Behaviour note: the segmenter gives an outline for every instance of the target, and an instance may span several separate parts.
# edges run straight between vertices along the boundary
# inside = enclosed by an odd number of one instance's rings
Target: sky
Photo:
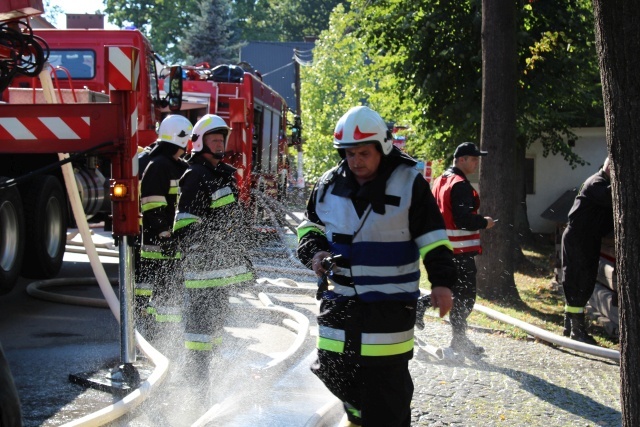
[[[98,11],[104,12],[104,7],[103,0],[50,0],[50,6],[58,6],[66,13],[78,14],[87,13],[94,13]],[[66,18],[63,14],[57,17],[57,28],[66,28]],[[105,28],[118,28],[108,23],[105,16]]]

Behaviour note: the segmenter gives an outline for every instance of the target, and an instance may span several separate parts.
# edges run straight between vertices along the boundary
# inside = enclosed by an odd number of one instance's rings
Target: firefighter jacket
[[[569,221],[567,226],[562,235],[562,252],[563,288],[566,301],[565,312],[582,313],[593,292],[597,278],[602,239],[614,230],[614,222],[613,203],[610,178],[604,171],[600,170],[585,181],[580,188],[573,205],[568,215]]]
[[[424,263],[432,286],[452,287],[456,277],[450,244],[446,236],[442,217],[425,180],[413,166],[415,161],[395,150],[389,155],[383,158],[377,178],[361,186],[355,181],[345,161],[324,175],[315,186],[309,201],[305,219],[298,228],[299,245],[298,256],[309,267],[316,252],[323,249],[341,257],[328,282],[328,288],[322,295],[321,314],[318,318],[319,328],[318,350],[353,356],[357,362],[366,364],[389,363],[391,359],[406,360],[412,357],[413,345],[413,326],[415,322],[415,304],[419,295],[420,260]]]
[[[146,147],[137,155],[138,159],[138,175],[141,180],[144,172],[150,161],[151,157],[151,153],[153,149],[157,146],[157,142],[153,142],[153,143]]]
[[[466,177],[464,173],[455,167],[451,167],[433,182],[432,190],[445,222],[447,235],[453,247],[454,253],[481,254],[482,250],[480,239],[479,229],[484,229],[487,225],[487,221],[478,211],[480,204],[480,199],[478,194]]]
[[[593,236],[592,240],[597,240],[599,245],[601,239],[613,231],[614,227],[613,218],[613,204],[611,190],[611,181],[605,172],[601,170],[595,174],[588,178],[582,185],[574,201],[574,203],[568,215],[569,221],[569,226],[582,230],[590,230],[590,233],[583,233],[582,236]]]
[[[173,146],[157,146],[150,155],[150,160],[141,181],[141,207],[143,227],[142,237],[141,257],[151,259],[163,259],[179,257],[169,239],[159,237],[160,233],[172,230],[178,196],[178,180],[187,168],[187,163],[181,159],[177,160],[172,157]]]
[[[189,162],[189,167],[180,180],[180,197],[174,223],[174,231],[180,242],[180,247],[186,252],[185,283],[186,288],[205,288],[230,285],[250,280],[254,277],[245,249],[249,247],[248,238],[250,230],[246,223],[243,207],[239,201],[235,175],[235,168],[222,162],[214,167],[200,154],[196,154]]]

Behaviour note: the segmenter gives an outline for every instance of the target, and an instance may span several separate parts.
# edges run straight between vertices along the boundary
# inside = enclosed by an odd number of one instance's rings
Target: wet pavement
[[[486,352],[483,356],[438,360],[418,348],[410,365],[415,387],[412,411],[412,426],[458,426],[462,427],[507,426],[621,426],[619,368],[617,362],[533,341],[515,340],[503,334],[472,328],[468,336],[476,343],[485,347]],[[36,300],[25,304],[24,283],[21,289],[0,299],[0,335],[25,404],[25,426],[59,425],[84,415],[90,406],[95,410],[114,402],[114,398],[102,392],[70,384],[66,376],[94,367],[90,364],[97,359],[115,366],[119,353],[117,325],[108,311],[82,307],[72,308],[82,320],[70,315],[70,308],[60,312],[57,304]],[[297,426],[304,427],[336,426],[337,411],[329,411],[324,419],[317,417],[315,424],[308,424],[314,410],[334,401],[323,386],[308,370],[314,354],[306,353],[279,379],[268,382],[268,390],[261,390],[257,398],[255,384],[237,384],[247,391],[229,410],[253,409],[261,413],[261,418],[234,417],[232,421],[223,414],[208,425],[227,426],[259,425],[268,427]],[[446,345],[450,342],[450,326],[441,320],[427,321],[425,330],[416,332],[421,340],[435,346]],[[312,327],[316,308],[313,300],[280,296],[277,302],[292,305],[309,317]],[[112,425],[165,426],[157,420],[140,416],[121,420]],[[293,408],[288,403],[305,401],[305,405]],[[76,275],[83,277],[88,273],[85,265]],[[180,426],[179,422],[167,421],[166,427]],[[67,274],[72,265],[66,263],[62,274]],[[277,271],[272,278],[288,276]],[[242,329],[230,329],[232,333],[240,335]]]

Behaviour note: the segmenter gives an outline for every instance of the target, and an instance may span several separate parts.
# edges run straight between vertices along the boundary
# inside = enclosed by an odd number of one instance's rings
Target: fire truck
[[[179,110],[181,95],[178,90],[165,99],[159,96],[153,52],[149,43],[139,31],[93,32],[89,30],[82,32],[58,30],[33,32],[23,16],[42,13],[41,0],[16,0],[0,6],[0,88],[3,102],[0,106],[0,293],[8,292],[20,276],[39,279],[53,278],[60,270],[65,249],[67,228],[73,223],[60,165],[71,162],[85,215],[89,218],[105,217],[117,244],[139,234],[138,146],[148,144],[157,138],[155,128],[162,109]],[[171,86],[180,89],[182,73],[179,67],[174,67],[176,83]],[[85,67],[74,68],[70,59],[81,59]],[[57,82],[44,89],[42,82]],[[47,59],[59,65],[48,66]],[[15,7],[16,2],[25,7]]]
[[[157,68],[158,60],[148,39],[139,30],[57,29],[38,29],[33,31],[34,36],[44,40],[49,48],[48,61],[51,68],[51,74],[56,86],[56,94],[60,103],[108,102],[111,88],[107,54],[103,46],[134,46],[138,51],[139,69],[133,71],[138,73],[139,88],[136,93],[138,144],[143,147],[149,145],[157,138],[156,127],[162,116],[162,111],[168,112],[167,106],[159,103]],[[36,90],[41,88],[40,78],[18,75],[11,82],[9,90],[4,92],[3,99],[12,104],[44,103],[43,92]]]
[[[242,71],[241,67],[226,65],[215,68],[235,71],[225,78],[216,73],[207,65],[197,66],[183,66],[183,97],[179,112],[194,123],[205,114],[215,114],[225,119],[232,129],[228,143],[225,161],[236,167],[241,197],[246,203],[251,203],[251,190],[255,189],[272,198],[281,199],[286,191],[287,107],[284,98],[254,74]],[[60,90],[58,95],[65,102],[98,102],[107,100],[110,88],[105,66],[106,58],[102,48],[105,44],[136,46],[140,52],[140,86],[137,97],[138,144],[142,147],[150,145],[157,137],[156,126],[169,109],[167,105],[161,106],[153,100],[165,97],[164,82],[171,67],[161,67],[161,61],[155,54],[149,41],[138,30],[113,30],[79,29],[74,30],[40,29],[33,33],[47,42],[50,50],[48,61],[56,71],[52,75]],[[34,77],[19,76],[14,79],[5,99],[11,103],[25,103],[42,102],[41,95],[32,89],[40,87],[40,80]]]
[[[241,200],[255,207],[254,193],[258,192],[273,200],[281,200],[285,196],[287,184],[287,150],[289,143],[287,137],[287,106],[283,97],[261,80],[260,76],[232,65],[221,65],[212,69],[206,64],[198,66],[182,66],[184,76],[183,80],[181,112],[194,123],[205,114],[215,114],[223,118],[232,129],[226,149],[225,161],[237,168],[237,177]],[[164,81],[161,77],[160,83],[161,93],[164,93]]]
[[[39,50],[43,44],[47,47],[50,75],[55,85],[56,105],[46,105],[41,81],[33,72],[15,75],[2,95],[3,106],[0,122],[0,292],[10,290],[20,274],[27,278],[43,279],[54,277],[61,267],[66,240],[66,228],[74,223],[68,212],[68,204],[56,152],[74,152],[73,167],[85,214],[94,221],[113,222],[114,236],[120,225],[116,224],[116,205],[110,198],[114,180],[124,179],[129,186],[135,184],[131,176],[121,177],[122,172],[113,173],[115,168],[131,163],[137,181],[137,159],[122,160],[122,134],[110,148],[95,147],[116,137],[113,133],[128,131],[131,144],[124,151],[150,145],[157,137],[156,128],[165,114],[185,114],[194,124],[203,114],[212,113],[223,117],[232,129],[225,157],[226,161],[236,167],[241,199],[252,208],[258,223],[264,213],[256,207],[256,191],[273,200],[284,197],[286,186],[286,104],[283,98],[253,74],[246,73],[237,81],[216,81],[208,78],[210,70],[200,67],[161,67],[149,41],[137,30],[66,30],[46,29],[29,31],[21,30],[31,35],[35,42],[25,43],[26,49]],[[101,109],[109,109],[124,86],[117,79],[130,72],[136,88],[126,100],[130,119],[122,124],[124,112],[100,113]],[[56,120],[67,126],[62,131],[48,127]],[[73,124],[60,116],[62,112],[73,115]],[[172,91],[164,91],[165,82],[171,84]],[[137,199],[137,189],[129,195]],[[22,60],[31,56],[22,52]],[[33,3],[39,0],[16,0]],[[17,185],[7,188],[14,180]]]
[[[254,204],[251,190],[258,190],[273,199],[283,199],[286,189],[286,157],[288,142],[286,135],[287,120],[287,106],[284,98],[255,75],[232,65],[218,66],[218,70],[233,70],[226,78],[214,73],[208,65],[198,66],[183,66],[183,97],[180,110],[176,112],[185,116],[194,124],[205,114],[215,114],[223,118],[232,129],[227,146],[225,161],[237,168],[237,176],[241,199],[248,204]],[[160,107],[154,100],[166,96],[164,85],[170,67],[163,67],[160,60],[154,53],[150,43],[138,30],[109,30],[83,29],[69,30],[43,29],[34,31],[35,35],[45,39],[50,49],[49,62],[56,70],[53,76],[66,102],[75,102],[79,97],[85,100],[87,96],[92,101],[107,100],[109,91],[108,75],[104,71],[105,57],[101,47],[107,44],[117,45],[126,44],[140,48],[140,89],[137,94],[139,141],[141,147],[149,146],[157,137],[156,126],[169,111],[169,106]],[[18,77],[12,83],[8,96],[11,103],[33,102],[34,91],[40,84],[38,78]]]

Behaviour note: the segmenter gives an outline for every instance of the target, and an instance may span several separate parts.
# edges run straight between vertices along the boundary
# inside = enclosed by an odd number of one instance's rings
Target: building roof
[[[298,57],[306,61],[311,61],[312,57],[312,50],[315,45],[315,42],[273,42],[253,41],[242,47],[240,51],[240,61],[248,62],[251,66],[262,74],[263,81],[284,97],[288,107],[295,112],[297,108],[295,89],[294,49],[298,51]]]
[[[568,190],[549,206],[540,216],[545,219],[555,222],[559,224],[564,224],[568,222],[568,215],[573,205],[575,198],[578,194],[578,190],[575,186],[573,189]]]

